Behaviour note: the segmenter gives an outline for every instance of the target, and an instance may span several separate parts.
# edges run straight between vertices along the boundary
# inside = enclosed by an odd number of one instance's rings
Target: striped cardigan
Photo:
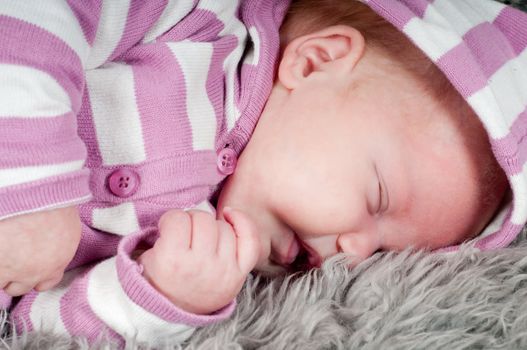
[[[79,203],[84,224],[81,245],[62,283],[51,291],[25,295],[12,313],[32,329],[43,327],[56,332],[85,335],[92,341],[103,329],[122,343],[122,337],[134,336],[139,340],[157,343],[167,336],[183,340],[198,326],[226,317],[232,309],[233,304],[213,315],[197,317],[175,309],[140,277],[139,267],[129,258],[130,253],[140,240],[152,243],[157,235],[152,225],[168,207],[184,208],[206,202],[224,176],[217,173],[216,156],[227,144],[238,154],[249,137],[269,90],[277,45],[277,32],[286,4],[267,1],[243,1],[234,23],[224,21],[233,11],[218,11],[227,1],[202,1],[188,5],[151,1],[142,6],[140,1],[106,0],[97,6],[79,5],[72,2],[55,9],[48,5],[36,11],[39,2],[26,0],[1,10],[0,32],[8,32],[7,53],[0,51],[1,77],[10,77],[0,88],[11,104],[0,104],[1,137],[0,178],[0,217],[56,206]],[[527,220],[527,140],[527,16],[521,12],[489,0],[364,0],[368,5],[409,37],[446,75],[479,116],[488,132],[495,155],[509,178],[513,198],[477,240],[476,246],[485,249],[505,246],[514,239]],[[111,176],[121,169],[133,171],[115,179],[115,187],[132,179],[133,194],[123,200],[111,192]],[[15,103],[30,92],[39,97],[32,105]],[[249,37],[253,48],[245,52],[236,45]],[[49,147],[42,148],[42,136],[54,139]],[[82,34],[82,45],[75,40],[75,33]],[[46,21],[60,14],[62,20]],[[192,81],[184,80],[190,73],[194,74]],[[73,136],[76,126],[79,138]]]

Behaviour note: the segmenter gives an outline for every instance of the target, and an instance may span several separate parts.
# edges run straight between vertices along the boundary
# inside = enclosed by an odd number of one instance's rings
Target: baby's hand
[[[160,236],[153,247],[143,253],[137,260],[144,266],[143,274],[150,283],[177,306],[186,311],[197,314],[209,314],[220,309],[230,303],[240,291],[246,278],[257,262],[260,250],[260,242],[254,225],[244,214],[234,209],[223,214],[228,222],[216,219],[213,215],[199,210],[184,211],[172,210],[165,213],[159,221]]]
[[[6,293],[12,296],[22,295],[34,288],[38,291],[47,290],[59,283],[62,278],[65,269],[74,256],[80,240],[81,232],[80,218],[76,207],[68,207],[17,216],[0,221],[0,289],[4,289]]]

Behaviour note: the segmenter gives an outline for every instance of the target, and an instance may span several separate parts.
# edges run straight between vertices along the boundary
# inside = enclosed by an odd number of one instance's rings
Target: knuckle
[[[171,234],[173,231],[169,228],[177,226],[180,227],[185,227],[190,226],[190,217],[185,211],[177,209],[171,209],[163,214],[160,218],[158,222],[159,231],[161,235]]]
[[[170,209],[163,214],[159,220],[160,224],[165,224],[166,222],[173,221],[185,220],[188,215],[185,211],[178,209]]]
[[[197,209],[193,209],[188,211],[189,214],[192,218],[193,222],[198,221],[208,221],[215,220],[215,218],[208,212],[201,210]]]

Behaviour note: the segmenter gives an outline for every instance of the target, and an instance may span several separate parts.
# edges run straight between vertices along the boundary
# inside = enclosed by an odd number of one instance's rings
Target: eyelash
[[[381,178],[379,178],[379,205],[377,210],[377,214],[382,214],[388,209],[389,205],[389,199]],[[383,207],[383,203],[384,201],[385,205]]]
[[[381,214],[382,205],[383,201],[382,202],[383,197],[383,193],[381,181],[379,180],[378,184],[379,196],[379,204],[377,210],[377,214]]]

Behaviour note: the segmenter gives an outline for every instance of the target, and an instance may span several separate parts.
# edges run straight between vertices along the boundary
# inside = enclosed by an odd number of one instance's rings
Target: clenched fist
[[[248,275],[258,261],[260,250],[260,242],[254,225],[246,215],[239,211],[232,209],[224,211],[226,221],[218,220],[211,214],[197,210],[186,211],[178,210],[170,210],[161,217],[159,224],[160,237],[151,248],[138,257],[138,262],[144,266],[143,274],[150,283],[177,306],[186,311],[197,314],[209,314],[220,309],[230,303],[240,291]]]
[[[22,295],[34,288],[38,291],[49,289],[59,283],[67,266],[73,258],[79,243],[81,234],[81,224],[79,215],[76,207],[68,207],[17,216],[0,221],[0,289],[4,289],[6,293],[12,296]]]

